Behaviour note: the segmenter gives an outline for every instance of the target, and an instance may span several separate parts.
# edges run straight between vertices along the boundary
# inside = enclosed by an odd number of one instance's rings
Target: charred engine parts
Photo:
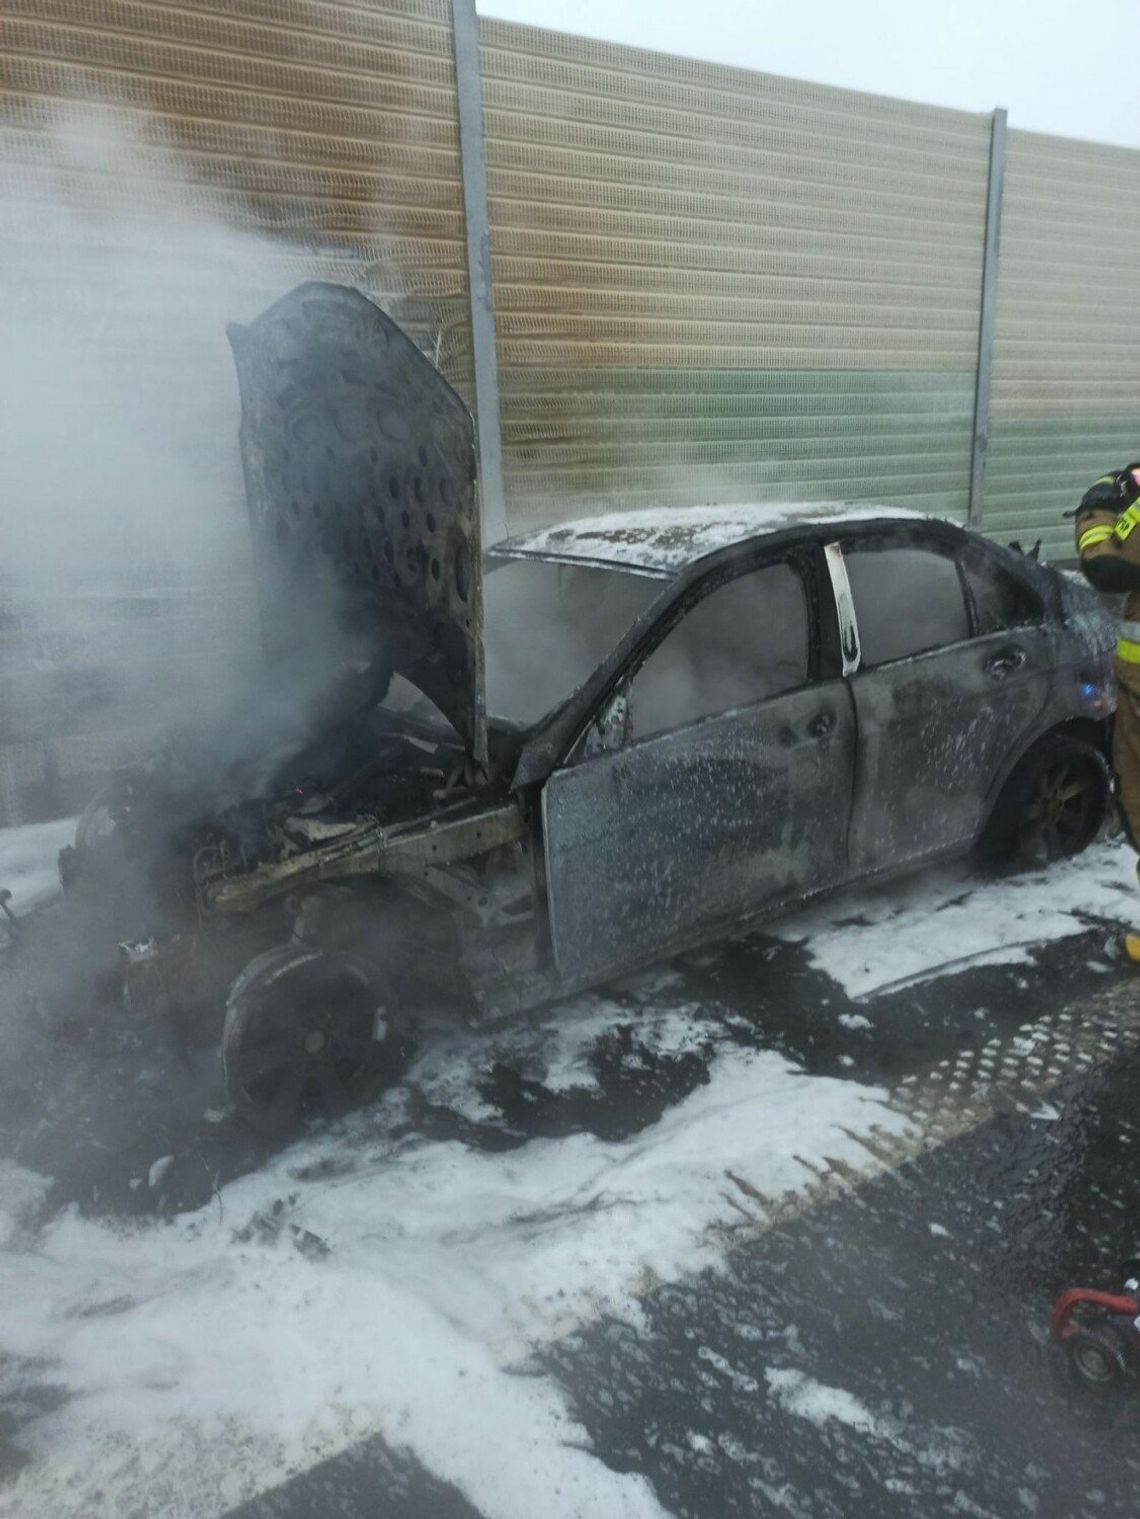
[[[119,945],[119,965],[124,1005],[131,1011],[144,1011],[165,1007],[166,999],[180,994],[192,981],[196,967],[199,940],[194,935],[177,935],[165,941],[151,938],[144,941],[126,942]]]
[[[274,863],[219,882],[208,896],[209,905],[223,912],[248,912],[302,884],[370,876],[422,875],[427,869],[462,861],[515,842],[525,835],[527,825],[518,804],[511,802],[492,807],[462,806],[430,816],[388,826],[370,821],[330,841]]]

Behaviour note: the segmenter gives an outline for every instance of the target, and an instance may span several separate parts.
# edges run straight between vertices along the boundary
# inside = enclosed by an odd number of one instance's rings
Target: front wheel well
[[[1111,718],[1098,720],[1089,718],[1073,718],[1065,721],[1048,730],[1041,738],[1046,738],[1056,735],[1066,735],[1097,749],[1107,760],[1111,756]]]

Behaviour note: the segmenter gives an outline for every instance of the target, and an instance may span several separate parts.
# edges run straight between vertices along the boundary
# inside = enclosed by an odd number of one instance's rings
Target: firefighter
[[[1082,571],[1093,586],[1104,593],[1126,595],[1115,658],[1117,700],[1113,747],[1113,762],[1124,825],[1132,846],[1140,850],[1140,463],[1134,463],[1118,473],[1101,476],[1084,495],[1076,511],[1075,536]],[[1124,939],[1125,956],[1140,966],[1140,933],[1127,933]]]

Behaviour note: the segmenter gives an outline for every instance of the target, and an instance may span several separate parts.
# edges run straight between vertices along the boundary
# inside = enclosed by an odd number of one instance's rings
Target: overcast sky
[[[1140,147],[1140,0],[477,0],[480,13],[794,77],[973,110],[1008,107],[1011,126]]]

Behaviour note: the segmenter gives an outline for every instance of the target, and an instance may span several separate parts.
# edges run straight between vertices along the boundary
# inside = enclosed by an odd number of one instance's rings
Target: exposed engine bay
[[[475,816],[500,789],[483,770],[474,771],[461,740],[440,715],[405,686],[403,706],[379,702],[327,724],[248,795],[242,792],[243,766],[234,765],[207,782],[209,739],[186,734],[173,736],[142,764],[121,772],[81,818],[75,847],[64,851],[60,866],[69,885],[113,855],[143,872],[164,916],[193,914],[200,923],[214,913],[251,911],[307,877],[307,863],[311,858],[322,880],[381,871],[379,859],[362,862],[358,845],[366,837],[376,844],[394,830],[414,831],[418,819],[434,830],[441,813]],[[240,892],[238,882],[257,881]]]

